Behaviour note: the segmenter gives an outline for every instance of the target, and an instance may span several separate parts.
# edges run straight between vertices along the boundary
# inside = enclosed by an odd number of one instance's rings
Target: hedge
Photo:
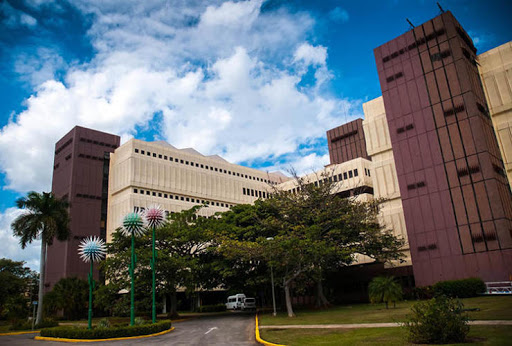
[[[53,328],[42,329],[39,335],[46,337],[64,338],[73,339],[105,339],[112,338],[136,336],[152,334],[164,331],[171,328],[171,320],[166,320],[151,324],[105,328],[97,328],[89,329],[65,326]]]
[[[224,304],[218,304],[216,305],[208,305],[200,306],[198,310],[198,312],[219,312],[226,311],[226,305]]]
[[[28,321],[14,321],[9,329],[9,330],[13,331],[22,330],[31,330],[32,328],[32,322]],[[59,325],[60,324],[56,321],[49,319],[44,319],[41,323],[35,326],[36,329],[55,327]]]
[[[469,278],[467,279],[444,281],[439,282],[433,285],[433,289],[436,296],[443,295],[450,297],[465,298],[474,297],[485,292],[486,290],[486,285],[481,279],[477,278]]]

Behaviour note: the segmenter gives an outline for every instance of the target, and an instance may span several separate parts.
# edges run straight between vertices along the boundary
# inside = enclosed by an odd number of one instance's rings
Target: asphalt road
[[[81,343],[78,345],[93,345],[97,346],[104,345],[199,345],[258,345],[255,340],[255,329],[254,314],[234,313],[230,315],[197,318],[173,324],[175,330],[169,333],[163,335],[139,339],[104,342]],[[36,334],[23,334],[25,335],[7,336],[0,336],[0,345],[27,346],[37,345],[42,346],[63,346],[67,343],[47,341],[38,341],[33,339]]]

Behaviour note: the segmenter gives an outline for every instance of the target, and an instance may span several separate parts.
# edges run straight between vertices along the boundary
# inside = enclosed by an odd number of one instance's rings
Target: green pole
[[[152,269],[152,323],[156,323],[156,281],[155,277],[156,265],[156,259],[155,238],[155,227],[153,227],[152,230],[152,259],[151,263]]]
[[[88,279],[89,283],[89,301],[88,320],[88,329],[92,329],[92,304],[93,284],[94,286],[93,277],[93,261],[91,257],[90,271]]]
[[[132,232],[131,253],[131,263],[129,272],[131,279],[131,297],[130,318],[130,326],[134,325],[135,316],[134,303],[134,272],[136,260],[135,250],[135,246],[134,242],[135,236],[133,232]]]

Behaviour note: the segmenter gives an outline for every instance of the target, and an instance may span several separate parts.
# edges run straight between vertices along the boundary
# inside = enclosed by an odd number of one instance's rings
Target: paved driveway
[[[197,318],[173,324],[175,331],[159,336],[139,339],[105,342],[81,343],[75,345],[93,345],[97,346],[104,345],[207,345],[257,345],[254,334],[254,314],[245,314],[235,313],[230,315]],[[23,334],[25,335],[7,336],[0,336],[0,345],[29,346],[37,345],[42,346],[64,346],[68,343],[45,341],[38,341],[33,339],[36,334]]]

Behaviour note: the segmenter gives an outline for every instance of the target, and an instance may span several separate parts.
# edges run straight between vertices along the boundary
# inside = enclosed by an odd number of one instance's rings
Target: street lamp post
[[[273,303],[273,316],[276,316],[276,309],[275,294],[274,279],[273,272],[273,268],[272,264],[270,264],[271,274],[272,295]],[[272,240],[275,238],[271,237],[268,237],[267,240]]]

